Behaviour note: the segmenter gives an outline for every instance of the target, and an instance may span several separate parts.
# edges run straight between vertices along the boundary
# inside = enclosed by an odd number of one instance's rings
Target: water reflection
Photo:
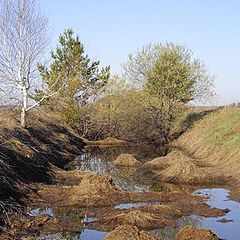
[[[134,172],[135,171],[125,171],[129,169],[123,170],[125,169],[118,168],[113,164],[112,163],[109,157],[107,158],[103,158],[102,155],[98,155],[99,151],[99,149],[98,148],[97,152],[92,150],[81,155],[75,159],[74,164],[76,169],[83,171],[94,172],[103,175],[107,175],[111,176],[114,180],[114,183],[118,186],[124,190],[138,192],[149,191],[149,187],[148,185],[140,184],[134,180],[133,176]],[[106,149],[104,149],[104,152],[106,152]],[[125,174],[122,173],[124,172]]]
[[[160,239],[169,240],[170,240],[174,239],[177,234],[180,230],[182,228],[186,226],[191,225],[195,227],[197,227],[201,226],[201,217],[192,215],[190,216],[186,216],[179,218],[176,222],[176,227],[165,227],[163,228],[150,231],[151,234]]]
[[[77,210],[76,212],[74,209],[58,208],[43,207],[41,208],[37,208],[33,209],[28,213],[33,216],[38,216],[44,214],[60,219],[64,221],[72,222],[77,223],[82,223],[84,220],[84,224],[91,223],[97,220],[97,218],[95,217],[88,216],[85,214],[79,214]],[[106,232],[89,229],[85,228],[83,229],[78,228],[80,229],[74,229],[74,231],[72,232],[57,233],[47,234],[42,234],[38,236],[34,236],[34,237],[38,237],[42,239],[61,239],[63,238],[69,240],[100,240],[104,238],[107,233]]]
[[[63,221],[68,221],[78,223],[79,222],[89,223],[93,222],[97,220],[95,217],[87,215],[84,210],[83,208],[81,212],[81,209],[75,210],[77,209],[71,209],[63,207],[57,207],[53,208],[47,207],[43,207],[41,208],[37,208],[30,210],[29,215],[33,216],[37,216],[45,214],[49,216],[61,219]]]
[[[127,209],[140,207],[145,206],[149,206],[158,205],[162,203],[156,202],[137,202],[135,203],[125,203],[117,205],[113,208],[118,209]]]
[[[82,229],[84,230],[79,231],[79,233],[75,232],[71,233],[72,232],[68,232],[63,234],[59,233],[55,234],[42,234],[39,236],[38,237],[42,239],[61,239],[63,238],[69,240],[101,240],[105,237],[107,233],[105,232],[94,230],[86,229]]]
[[[229,199],[229,191],[225,189],[219,188],[216,188],[212,189],[200,189],[195,192],[195,194],[206,196],[210,197],[207,201],[207,202],[210,206],[223,209],[227,208],[231,211],[223,217],[227,220],[231,220],[233,221],[224,222],[224,223],[220,220],[224,219],[222,217],[214,218],[202,218],[201,221],[201,226],[207,228],[211,229],[220,237],[227,240],[239,240],[240,238],[240,203],[233,201]]]
[[[44,207],[46,208],[37,208],[33,209],[28,213],[32,216],[36,216],[40,215],[45,214],[52,217],[54,216],[54,213],[52,208]]]
[[[115,184],[123,189],[130,191],[144,191],[171,192],[177,190],[188,192],[192,192],[195,187],[183,185],[177,185],[155,182],[147,178],[150,176],[143,176],[141,172],[135,174],[134,170],[128,171],[128,168],[119,168],[112,164],[112,161],[118,156],[123,153],[128,153],[135,154],[137,159],[143,162],[162,154],[151,148],[145,149],[142,146],[141,149],[125,147],[109,148],[87,148],[85,153],[77,157],[70,167],[84,171],[94,172],[99,174],[111,176],[114,180]],[[218,221],[223,217],[213,218],[206,218],[194,215],[186,216],[179,218],[176,223],[176,227],[166,227],[149,232],[160,239],[172,240],[182,227],[190,225],[197,227],[203,227],[211,229],[220,237],[227,240],[239,240],[240,236],[239,232],[240,226],[240,203],[229,200],[228,195],[229,192],[226,189],[218,188],[209,189],[205,188],[196,190],[194,193],[198,195],[207,196],[208,198],[207,202],[210,206],[224,209],[228,208],[232,211],[223,216],[228,220],[232,220],[231,222],[223,223]],[[85,218],[85,211],[75,211],[74,209],[54,208],[36,208],[29,213],[32,215],[47,214],[64,220],[76,222],[81,221]],[[90,229],[76,229],[76,231],[63,233],[54,234],[42,235],[43,238],[48,239],[54,238],[56,239],[65,238],[71,240],[99,240],[104,238],[107,233]],[[115,206],[115,208],[122,209],[127,209],[133,207],[139,207],[158,203],[126,203]],[[92,216],[87,216],[88,222],[96,221],[96,218]]]
[[[240,203],[233,201],[228,198],[229,192],[228,190],[221,188],[214,188],[212,189],[199,189],[194,192],[197,195],[204,196],[208,198],[207,202],[210,206],[215,207],[221,209],[225,209],[227,208],[231,211],[223,217],[208,218],[202,217],[196,215],[184,216],[177,220],[177,226],[173,228],[174,227],[167,227],[151,231],[152,234],[157,237],[168,240],[173,239],[182,227],[186,226],[191,225],[198,228],[204,228],[211,229],[215,233],[222,239],[227,240],[240,240],[240,234]]]

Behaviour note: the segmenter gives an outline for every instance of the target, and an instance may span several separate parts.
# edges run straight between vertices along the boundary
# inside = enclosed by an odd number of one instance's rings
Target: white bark
[[[22,98],[23,103],[22,101],[21,117],[21,126],[24,128],[26,128],[26,118],[27,112],[28,100],[27,89],[25,86],[22,90],[22,96],[23,100]]]
[[[0,81],[4,82],[4,85],[12,87],[18,90],[21,95],[21,125],[26,128],[26,115],[28,107],[28,93],[31,86],[31,82],[36,78],[37,68],[37,64],[43,51],[47,45],[47,35],[48,23],[46,18],[41,15],[36,7],[36,0],[0,0]]]

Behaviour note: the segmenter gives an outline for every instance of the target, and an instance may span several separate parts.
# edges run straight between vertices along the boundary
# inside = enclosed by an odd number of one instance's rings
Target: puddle
[[[39,208],[33,209],[28,213],[32,216],[36,216],[44,214],[48,214],[46,215],[53,217],[54,215],[53,209],[51,208],[45,207],[47,208]]]
[[[230,200],[228,196],[229,196],[229,191],[225,189],[220,188],[214,189],[200,189],[195,192],[195,194],[202,195],[209,197],[210,198],[206,201],[210,206],[223,209],[227,208],[231,211],[222,217],[214,218],[201,218],[201,226],[207,228],[212,229],[218,236],[219,237],[225,240],[239,240],[240,238],[240,203]],[[233,221],[222,222],[223,219],[227,220],[231,220]]]
[[[157,202],[138,202],[136,203],[126,203],[117,205],[113,208],[118,209],[127,209],[139,207],[146,206],[158,205],[161,203]]]
[[[87,221],[85,222],[90,223],[91,223],[97,220],[97,218],[93,217],[87,217]]]
[[[121,172],[121,169],[117,168],[109,159],[103,159],[96,156],[92,156],[93,153],[85,153],[75,159],[75,168],[81,171],[84,171],[97,173],[101,175],[108,175],[112,177],[116,185],[124,190],[129,191],[140,192],[144,192],[149,191],[150,187],[147,185],[140,184],[135,181],[131,176],[123,176]]]
[[[220,238],[227,240],[240,240],[240,203],[235,202],[228,199],[228,190],[221,188],[214,188],[210,189],[204,188],[195,191],[194,194],[198,195],[207,196],[208,198],[207,202],[210,206],[223,209],[227,208],[231,211],[224,216],[216,218],[205,218],[193,215],[180,218],[177,222],[177,226],[174,228],[169,227],[158,230],[154,230],[155,235],[163,239],[169,240],[174,238],[179,229],[187,225],[192,225],[199,228],[202,227],[208,228],[214,231]],[[164,192],[170,192],[174,190],[178,190],[179,186],[162,185],[150,183],[145,185],[145,179],[143,178],[136,179],[130,175],[126,176],[115,166],[110,162],[113,160],[121,153],[132,153],[145,156],[140,161],[145,161],[148,157],[149,152],[144,155],[145,150],[140,151],[139,149],[137,153],[132,152],[127,149],[114,152],[114,149],[99,149],[95,152],[91,150],[80,157],[77,162],[76,167],[81,170],[96,172],[100,174],[108,175],[112,176],[116,184],[122,188],[129,191],[151,191],[149,190]],[[115,206],[115,208],[124,209],[135,207],[148,206],[155,203],[126,203]],[[182,189],[192,192],[191,187],[183,186]]]
[[[74,221],[74,222],[78,221],[87,223],[91,223],[97,220],[97,218],[86,215],[79,214],[71,210],[63,208],[55,208],[45,207],[43,208],[38,208],[32,209],[29,213],[29,215],[34,216],[38,216],[43,214],[47,214],[49,216],[59,218],[66,221],[67,220]]]
[[[101,240],[108,234],[105,232],[94,230],[89,230],[87,229],[83,231],[79,237],[80,238],[76,238],[76,239],[83,240]]]
[[[206,218],[195,215],[185,216],[178,219],[176,223],[176,227],[166,227],[149,232],[160,239],[169,240],[174,239],[176,235],[183,226],[191,225],[200,228],[206,228],[210,229],[217,234],[219,238],[226,240],[240,240],[240,203],[228,199],[229,191],[222,188],[214,188],[210,189],[204,188],[193,191],[192,187],[188,186],[156,183],[154,186],[153,182],[145,184],[145,177],[136,178],[130,173],[124,172],[116,166],[112,164],[112,160],[116,159],[117,156],[122,153],[135,153],[125,149],[124,151],[118,148],[102,149],[95,148],[93,149],[89,149],[83,154],[75,159],[73,167],[82,171],[87,171],[110,176],[114,179],[115,184],[125,190],[139,192],[144,191],[169,192],[177,190],[183,190],[187,192],[193,192],[194,194],[207,197],[206,201],[210,206],[223,209],[229,208],[231,211],[224,216],[215,218]],[[87,218],[86,222],[92,222],[96,220],[96,217],[84,216],[84,210],[80,214],[72,209],[68,210],[63,208],[59,209],[51,208],[38,208],[31,210],[30,214],[36,216],[40,214],[46,214],[66,220],[75,221],[81,221]],[[42,235],[42,238],[49,239],[57,239],[64,238],[74,240],[102,240],[108,233],[90,229],[76,229],[75,233],[70,233]],[[125,209],[162,204],[158,202],[132,202],[130,203],[123,203],[115,206],[116,209]],[[140,160],[144,162],[148,153]],[[140,157],[140,152],[137,153]]]
[[[229,208],[230,212],[221,217],[212,218],[208,218],[202,217],[195,215],[186,216],[182,217],[177,220],[176,227],[167,227],[150,231],[150,233],[157,237],[161,239],[170,240],[174,239],[174,238],[181,228],[185,226],[191,225],[197,228],[206,228],[210,229],[217,234],[218,237],[224,240],[240,240],[240,203],[228,199],[229,191],[221,188],[214,188],[212,189],[199,189],[194,192],[194,194],[207,197],[208,198],[207,202],[210,206],[222,209]],[[218,220],[231,220],[233,221],[228,221],[223,223]]]
[[[42,234],[38,236],[38,238],[43,239],[61,239],[63,237],[62,234],[58,233],[56,234]]]
[[[80,230],[79,233],[71,233],[59,234],[61,233],[53,234],[42,234],[39,236],[38,237],[42,239],[60,239],[65,238],[69,240],[102,240],[107,234],[107,232],[97,231],[98,230],[82,229],[84,230]]]

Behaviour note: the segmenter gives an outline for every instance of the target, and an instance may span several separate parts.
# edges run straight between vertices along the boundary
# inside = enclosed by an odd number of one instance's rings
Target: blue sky
[[[150,43],[171,41],[172,42],[185,45],[194,51],[195,56],[202,59],[206,64],[211,72],[217,76],[215,83],[219,104],[226,104],[240,100],[240,0],[89,0],[39,0],[40,5],[43,12],[49,19],[52,30],[51,45],[53,49],[56,46],[59,34],[66,28],[73,28],[80,38],[85,47],[87,52],[92,59],[99,59],[103,65],[110,64],[113,73],[121,73],[121,63],[125,62],[129,53],[133,52],[145,45]]]

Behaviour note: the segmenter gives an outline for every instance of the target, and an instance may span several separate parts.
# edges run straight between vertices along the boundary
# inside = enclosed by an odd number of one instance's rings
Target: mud
[[[175,226],[175,220],[182,215],[181,211],[177,210],[170,206],[159,206],[155,206],[148,208],[147,207],[136,210],[130,210],[128,211],[116,210],[114,214],[113,209],[107,209],[97,214],[97,219],[107,210],[107,214],[102,216],[103,221],[96,219],[98,220],[88,223],[84,223],[80,218],[78,222],[60,220],[55,217],[51,217],[44,214],[34,218],[28,219],[24,219],[15,221],[15,228],[18,229],[18,236],[25,236],[31,234],[34,236],[38,236],[42,233],[46,234],[50,233],[73,232],[79,229],[83,229],[86,227],[92,229],[101,229],[101,231],[108,231],[109,233],[105,239],[143,239],[138,237],[148,237],[145,239],[158,239],[142,231],[143,230],[147,231],[153,229],[158,229],[165,226]],[[180,232],[175,240],[186,239],[219,239],[217,238],[208,238],[214,236],[215,236],[211,231],[207,230],[191,228],[188,227]],[[201,238],[196,238],[196,236],[201,236]],[[113,213],[114,217],[110,217]],[[12,234],[17,234],[12,231]],[[37,237],[31,239],[38,239]]]
[[[182,203],[171,202],[154,205],[150,206],[134,207],[126,210],[126,209],[106,211],[105,214],[100,215],[101,217],[96,221],[90,224],[90,226],[96,229],[102,229],[105,231],[110,231],[120,225],[127,224],[136,226],[141,229],[147,230],[158,229],[167,226],[176,226],[176,220],[183,216],[187,216],[193,214],[205,217],[215,217],[222,216],[228,212],[228,209],[224,209],[210,208],[207,204],[199,202],[198,203],[190,201],[182,201]]]
[[[55,208],[53,215],[47,215],[44,213],[34,216],[26,215],[19,219],[13,216],[11,220],[11,231],[6,235],[7,239],[14,239],[13,236],[19,236],[23,239],[40,239],[41,234],[56,234],[70,232],[77,232],[86,229],[92,229],[105,232],[109,232],[105,239],[157,239],[143,231],[147,231],[169,227],[175,227],[178,219],[184,216],[196,215],[204,217],[216,217],[224,216],[228,211],[228,209],[219,209],[211,207],[205,203],[206,198],[199,196],[193,195],[183,189],[178,188],[163,192],[132,192],[123,190],[116,185],[112,177],[88,172],[82,172],[78,170],[68,171],[63,171],[56,167],[53,167],[51,173],[54,180],[50,185],[36,183],[27,186],[32,188],[28,204],[31,208],[38,207],[48,207]],[[156,159],[149,163],[145,164],[144,168],[149,167],[152,163],[154,171],[164,171],[174,164],[171,160],[166,164],[166,157]],[[117,204],[132,203],[147,203],[153,203],[153,205],[141,206],[126,208],[116,208]],[[195,231],[187,230],[179,235],[181,236],[187,236],[192,240],[196,234]],[[85,220],[85,216],[93,221]],[[129,154],[128,157],[132,158],[134,156]],[[201,166],[197,162],[195,166]],[[142,169],[141,165],[138,169]],[[185,238],[177,238],[179,240]],[[154,167],[159,165],[159,168]],[[187,161],[183,159],[180,161]]]

